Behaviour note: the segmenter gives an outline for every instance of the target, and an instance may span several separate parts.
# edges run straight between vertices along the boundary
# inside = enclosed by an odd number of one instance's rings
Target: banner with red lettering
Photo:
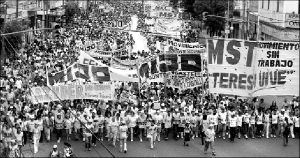
[[[211,93],[228,94],[242,96],[252,96],[275,95],[299,95],[299,43],[293,42],[281,42],[277,41],[265,42],[258,42],[234,40],[214,39],[216,40],[207,40],[208,61],[209,83],[209,88]]]
[[[84,85],[61,85],[57,86],[41,87],[35,87],[31,88],[31,97],[30,97],[33,104],[49,102],[54,101],[64,100],[75,99],[91,99],[100,100],[98,99],[105,100],[113,100],[114,91],[112,85],[104,84],[86,84]]]

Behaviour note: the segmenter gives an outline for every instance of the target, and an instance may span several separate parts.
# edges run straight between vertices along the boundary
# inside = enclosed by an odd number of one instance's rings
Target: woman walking
[[[128,128],[125,121],[124,120],[121,122],[121,126],[119,127],[120,137],[120,152],[122,152],[126,153],[127,151],[127,139],[128,135],[127,137]]]
[[[289,121],[287,117],[285,117],[283,122],[282,125],[283,133],[282,131],[283,139],[283,145],[286,146],[288,145],[288,139],[290,132],[290,126]]]

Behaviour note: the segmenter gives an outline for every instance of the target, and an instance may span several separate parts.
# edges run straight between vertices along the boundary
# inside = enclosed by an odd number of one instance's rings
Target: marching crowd
[[[149,148],[154,149],[157,141],[170,139],[183,140],[183,145],[188,146],[190,141],[201,138],[201,143],[204,147],[204,153],[210,148],[215,156],[214,142],[215,138],[228,139],[233,143],[236,138],[241,139],[268,138],[283,137],[284,146],[288,144],[288,138],[299,138],[299,97],[295,97],[289,101],[285,101],[283,105],[276,105],[275,101],[270,106],[265,104],[263,99],[246,100],[209,94],[201,87],[183,92],[170,88],[165,87],[161,84],[154,86],[141,94],[137,103],[123,101],[81,100],[73,100],[55,101],[47,103],[33,105],[27,97],[30,92],[30,87],[46,85],[46,72],[57,72],[71,65],[76,59],[78,55],[78,46],[75,41],[81,39],[83,47],[87,38],[101,40],[105,51],[110,51],[135,43],[128,32],[121,32],[107,31],[99,27],[101,22],[117,20],[121,14],[137,14],[142,17],[135,7],[142,7],[138,4],[126,2],[126,3],[110,3],[117,10],[114,15],[110,12],[100,16],[94,15],[95,19],[78,15],[78,23],[75,27],[66,29],[62,37],[47,36],[45,41],[36,35],[36,40],[29,44],[13,59],[7,61],[4,67],[5,76],[0,78],[0,114],[0,147],[6,153],[16,153],[15,157],[19,157],[23,146],[29,143],[34,143],[34,153],[38,152],[40,142],[46,142],[55,141],[59,143],[63,141],[77,140],[84,141],[86,150],[91,150],[91,146],[96,146],[99,141],[109,141],[115,146],[119,143],[119,150],[126,153],[129,148],[126,141],[149,141]],[[121,84],[119,91],[127,91],[134,94],[140,94],[137,90],[132,88],[131,84]],[[66,148],[63,155],[70,158],[73,154],[70,143],[65,143]],[[56,144],[49,157],[58,157],[59,153]],[[98,13],[96,4],[92,12]],[[124,21],[131,21],[125,16]],[[140,58],[145,53],[139,52]],[[150,40],[157,41],[157,37]],[[155,48],[150,53],[156,52]],[[144,26],[141,21],[140,27]]]

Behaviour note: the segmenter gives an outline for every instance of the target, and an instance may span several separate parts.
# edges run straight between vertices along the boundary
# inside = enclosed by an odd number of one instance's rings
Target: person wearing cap
[[[126,153],[127,151],[127,136],[128,138],[127,134],[128,130],[128,126],[126,124],[125,120],[123,120],[122,119],[121,124],[119,127],[119,131],[120,137],[119,135],[120,141],[120,152],[122,152]]]
[[[60,153],[57,148],[57,147],[56,143],[54,146],[53,144],[53,148],[50,152],[49,156],[50,158],[54,157],[58,157],[56,158],[60,157]]]
[[[205,140],[204,153],[207,154],[207,151],[210,146],[211,152],[212,150],[212,155],[214,156],[216,155],[214,145],[215,133],[214,126],[213,124],[209,124],[208,128],[206,129],[204,133],[205,135]]]

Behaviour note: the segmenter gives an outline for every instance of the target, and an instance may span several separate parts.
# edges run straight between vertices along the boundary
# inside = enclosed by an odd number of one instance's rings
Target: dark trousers
[[[169,137],[169,134],[170,128],[165,128],[164,130],[165,132],[164,133],[165,139]]]
[[[91,139],[92,144],[96,144],[97,140],[96,135],[98,138],[99,134],[99,131],[98,133],[94,133],[92,136],[92,141]]]
[[[296,139],[297,137],[298,139],[300,134],[299,127],[294,127],[294,131]]]
[[[278,125],[276,124],[271,124],[271,135],[276,135],[274,136],[278,135],[275,133],[277,133]]]
[[[249,124],[247,123],[243,123],[242,126],[243,131],[242,129],[243,136],[244,135],[248,135],[249,131]]]
[[[28,131],[24,131],[23,134],[24,145],[27,143],[28,139]]]
[[[62,137],[62,133],[63,129],[56,129],[56,132],[57,140]]]
[[[200,133],[201,143],[203,146],[204,144],[205,134],[202,130]]]
[[[236,127],[230,127],[230,141],[234,141],[235,136],[236,134]]]
[[[174,135],[172,136],[176,139],[177,139],[178,133],[178,124],[173,124],[173,129]]]
[[[257,128],[256,132],[257,136],[261,137],[262,136],[262,132],[264,127],[263,124],[257,124]]]

